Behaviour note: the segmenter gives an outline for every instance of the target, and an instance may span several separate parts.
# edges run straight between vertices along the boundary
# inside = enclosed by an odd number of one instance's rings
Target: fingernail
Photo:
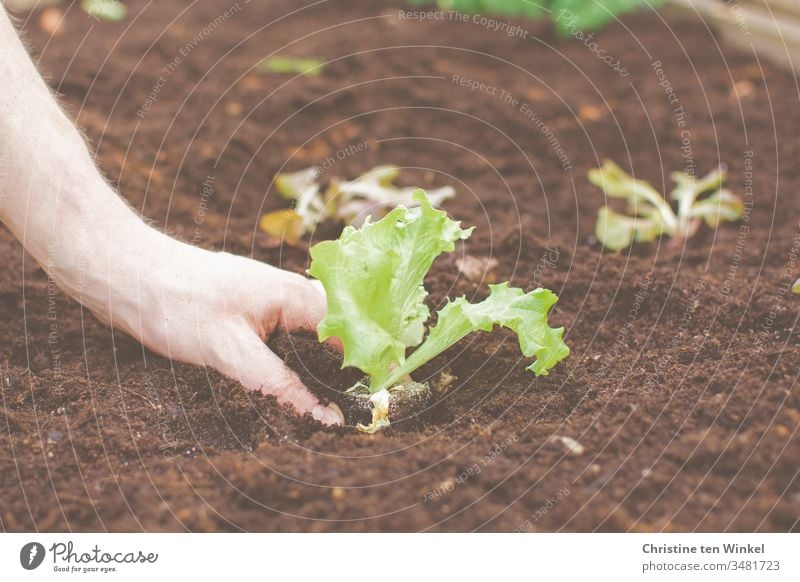
[[[339,406],[334,403],[330,403],[328,406],[316,405],[312,411],[312,417],[322,423],[328,425],[343,425],[345,421],[344,416]]]

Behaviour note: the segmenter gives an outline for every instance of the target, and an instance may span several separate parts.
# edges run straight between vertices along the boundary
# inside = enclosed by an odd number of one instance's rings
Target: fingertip
[[[266,393],[275,395],[281,404],[287,403],[291,404],[300,415],[307,413],[312,413],[320,405],[318,400],[291,370],[288,375],[289,380],[272,388],[266,385]]]
[[[254,335],[238,343],[238,349],[234,351],[235,357],[224,358],[222,365],[217,367],[223,374],[236,379],[247,389],[276,397],[279,403],[292,405],[299,414],[311,413],[319,403],[318,399],[302,382],[296,372],[290,369],[283,360],[271,351],[257,336]]]
[[[332,336],[325,341],[326,344],[334,348],[339,352],[343,352],[343,345],[341,341],[338,337]]]
[[[314,407],[311,414],[314,419],[326,425],[331,426],[344,425],[345,421],[344,416],[339,406],[334,403],[331,403],[326,406],[320,404]]]

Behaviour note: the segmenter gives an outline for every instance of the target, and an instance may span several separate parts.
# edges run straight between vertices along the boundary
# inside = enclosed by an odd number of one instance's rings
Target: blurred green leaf
[[[89,15],[97,19],[106,21],[115,22],[123,20],[127,14],[127,8],[125,4],[118,0],[83,0],[80,7]]]
[[[399,167],[394,165],[382,165],[374,168],[352,181],[343,181],[334,177],[324,189],[318,181],[320,170],[317,166],[294,172],[277,174],[274,184],[282,198],[293,202],[292,210],[280,210],[263,215],[260,222],[261,229],[273,237],[282,239],[291,244],[296,244],[306,233],[311,231],[320,223],[331,218],[349,225],[359,226],[370,216],[381,217],[397,206],[415,207],[417,203],[412,196],[417,188],[397,186],[393,183],[400,173]],[[428,201],[438,207],[456,194],[451,185],[429,190]]]
[[[744,206],[741,200],[727,189],[721,189],[710,196],[698,202],[693,206],[691,214],[693,218],[701,218],[705,221],[707,225],[713,228],[717,228],[721,222],[732,222],[741,218],[744,212]]]
[[[554,20],[559,31],[563,35],[567,35],[579,30],[598,30],[613,20],[619,15],[647,5],[653,6],[660,4],[660,0],[602,0],[551,0],[551,16]]]
[[[440,10],[452,10],[469,13],[483,13],[493,16],[538,18],[548,16],[553,20],[559,33],[563,36],[586,30],[596,30],[615,19],[618,15],[646,6],[659,6],[664,0],[407,0],[411,4],[417,6],[435,4]]]
[[[260,64],[260,68],[264,71],[273,73],[292,74],[307,76],[319,76],[325,67],[324,60],[316,58],[306,58],[284,57],[276,56],[264,59]]]

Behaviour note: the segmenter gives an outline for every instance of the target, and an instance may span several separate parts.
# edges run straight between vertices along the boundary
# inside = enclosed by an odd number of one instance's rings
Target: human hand
[[[273,395],[282,403],[289,403],[301,414],[308,413],[324,424],[344,424],[342,413],[334,403],[326,407],[303,385],[299,377],[263,343],[277,330],[314,329],[325,314],[326,300],[322,286],[301,276],[257,261],[223,252],[212,252],[185,244],[156,231],[131,215],[118,224],[100,230],[100,239],[93,242],[93,248],[114,248],[117,252],[98,262],[96,255],[82,256],[83,285],[70,293],[106,322],[127,332],[152,351],[169,358],[192,364],[209,366],[238,381],[247,389]]]
[[[211,366],[226,376],[237,380],[247,389],[273,395],[282,403],[289,403],[301,414],[308,413],[324,424],[344,424],[342,413],[335,404],[324,406],[302,383],[297,375],[264,344],[276,330],[291,331],[299,329],[314,330],[325,314],[326,302],[323,287],[303,277],[250,259],[226,253],[210,252],[167,239],[162,264],[153,271],[150,264],[139,270],[146,285],[136,323],[125,325],[146,347],[159,354],[188,363]]]

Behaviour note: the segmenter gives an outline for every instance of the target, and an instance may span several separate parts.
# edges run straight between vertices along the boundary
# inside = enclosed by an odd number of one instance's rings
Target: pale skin
[[[151,227],[110,187],[99,171],[81,133],[67,117],[44,82],[18,36],[4,8],[0,7],[0,219],[31,255],[49,273],[64,292],[88,308],[97,318],[129,334],[153,352],[174,360],[213,368],[250,390],[267,393],[326,424],[343,424],[341,413],[334,405],[325,407],[263,342],[277,330],[314,329],[325,313],[326,301],[321,287],[301,276],[243,257],[221,252],[212,252],[180,242]]]

